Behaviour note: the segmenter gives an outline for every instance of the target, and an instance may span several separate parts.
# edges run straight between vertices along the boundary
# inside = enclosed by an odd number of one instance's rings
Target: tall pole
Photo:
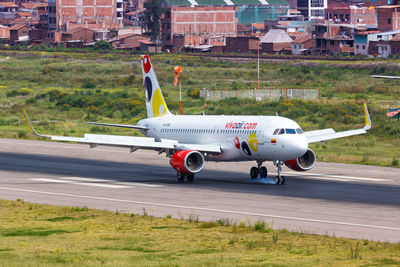
[[[257,81],[258,85],[257,84],[258,90],[257,101],[260,100],[260,85],[259,80],[260,76],[259,69],[259,51],[260,45],[259,40],[258,38],[257,45],[258,43],[257,56],[257,71],[258,77]]]
[[[183,112],[182,103],[182,96],[181,85],[181,81],[180,72],[182,72],[182,67],[180,66],[175,66],[174,71],[175,74],[174,79],[174,86],[176,86],[179,81],[179,113],[181,116]]]
[[[182,115],[183,113],[182,99],[181,88],[181,77],[179,77],[179,91],[180,97],[179,110],[179,114]]]

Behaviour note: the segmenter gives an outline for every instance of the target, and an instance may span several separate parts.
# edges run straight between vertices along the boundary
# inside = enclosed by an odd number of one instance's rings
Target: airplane
[[[275,184],[286,184],[286,179],[281,173],[283,164],[295,171],[308,171],[316,165],[316,154],[307,146],[311,143],[327,141],[333,139],[362,134],[371,128],[371,122],[367,107],[364,102],[365,124],[363,128],[339,132],[335,132],[332,128],[305,132],[301,128],[294,120],[279,116],[236,116],[214,115],[174,115],[169,111],[148,55],[141,55],[141,63],[146,100],[147,118],[141,120],[135,125],[112,124],[96,122],[85,122],[89,124],[116,127],[121,127],[139,130],[145,137],[122,136],[94,134],[84,134],[84,137],[55,136],[38,134],[33,128],[26,111],[24,113],[28,124],[33,134],[53,140],[90,144],[91,149],[99,145],[123,147],[129,148],[131,153],[141,149],[156,150],[159,154],[164,153],[170,160],[170,165],[177,171],[177,181],[182,182],[193,182],[195,174],[199,173],[204,167],[206,161],[254,161],[258,164],[250,169],[250,179],[267,178],[268,173],[266,167],[262,166],[265,161],[272,161],[277,170],[277,174],[274,178]]]

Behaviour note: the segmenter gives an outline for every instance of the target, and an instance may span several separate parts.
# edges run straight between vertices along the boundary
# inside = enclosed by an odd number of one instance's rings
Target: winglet
[[[369,130],[371,127],[371,121],[370,117],[366,103],[364,103],[364,107],[365,119],[365,125],[363,129],[364,130]]]
[[[42,135],[38,134],[33,128],[32,124],[26,111],[24,110],[25,119],[26,119],[28,126],[33,134],[41,137],[48,137],[50,136]]]

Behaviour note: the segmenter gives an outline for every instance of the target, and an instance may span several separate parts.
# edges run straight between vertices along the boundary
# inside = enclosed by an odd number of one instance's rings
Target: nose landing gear
[[[281,175],[282,166],[281,168],[281,166],[285,163],[282,161],[276,160],[278,161],[274,161],[274,165],[276,166],[277,170],[277,174],[278,174],[275,178],[275,180],[276,184],[280,184],[281,185],[286,183],[286,181],[285,177]]]

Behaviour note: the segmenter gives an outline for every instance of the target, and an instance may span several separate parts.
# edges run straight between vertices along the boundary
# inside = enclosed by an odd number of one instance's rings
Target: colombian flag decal
[[[271,143],[274,144],[276,144],[276,139],[271,139]]]

